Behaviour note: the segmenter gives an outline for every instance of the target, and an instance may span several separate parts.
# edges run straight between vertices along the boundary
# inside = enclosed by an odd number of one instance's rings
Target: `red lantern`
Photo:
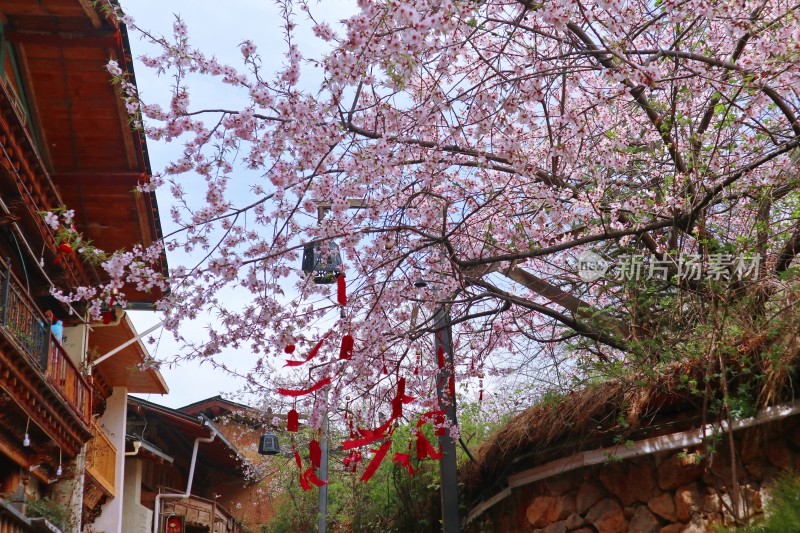
[[[165,523],[164,533],[184,533],[185,528],[184,525],[184,517],[177,515],[171,515],[166,518]]]

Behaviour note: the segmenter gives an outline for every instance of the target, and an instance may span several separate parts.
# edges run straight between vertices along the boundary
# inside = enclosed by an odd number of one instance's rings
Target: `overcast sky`
[[[252,40],[261,51],[265,70],[275,70],[283,64],[286,46],[283,39],[279,6],[275,3],[258,0],[231,0],[224,2],[205,0],[172,0],[168,2],[148,0],[121,0],[122,7],[139,25],[155,34],[171,34],[175,14],[179,14],[188,25],[191,43],[224,63],[239,66],[241,62],[240,42]],[[143,395],[150,401],[175,408],[213,396],[237,391],[242,386],[239,381],[206,365],[184,363],[174,367],[162,366],[161,371],[170,389],[169,395]],[[156,74],[136,59],[143,54],[152,53],[154,49],[132,31],[130,37],[138,88],[146,102],[169,103],[171,78]],[[192,83],[191,94],[193,102],[215,103],[215,107],[236,107],[234,91],[220,83],[207,80]],[[312,12],[322,20],[326,20],[332,25],[355,12],[355,1],[327,0],[322,4],[312,5]],[[148,141],[148,149],[153,170],[158,172],[180,149],[180,145]],[[170,334],[159,331],[153,334],[156,342],[147,346],[158,360],[168,359],[180,352]],[[318,56],[324,52],[324,42],[305,34],[301,23],[297,41],[305,56]],[[161,320],[156,313],[136,312],[130,315],[140,332]],[[169,210],[171,198],[168,193],[157,195],[165,234],[170,230]],[[253,360],[246,351],[234,352],[222,354],[227,364]],[[187,262],[187,258],[170,254],[168,260],[171,268]],[[314,85],[314,76],[305,74],[302,81],[307,86]],[[297,9],[297,22],[302,23],[302,13]],[[205,321],[197,327],[205,327]]]

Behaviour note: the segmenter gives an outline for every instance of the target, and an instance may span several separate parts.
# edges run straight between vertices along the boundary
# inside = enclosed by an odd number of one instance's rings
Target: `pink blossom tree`
[[[754,316],[764,316],[765,303],[778,290],[800,247],[797,179],[800,138],[800,13],[794,3],[781,1],[636,0],[468,1],[358,1],[359,13],[334,26],[316,21],[312,4],[284,4],[285,62],[280,72],[265,72],[260,49],[244,40],[240,65],[225,65],[192,45],[186,25],[177,18],[172,36],[153,36],[119,11],[122,22],[160,46],[160,54],[141,59],[148,66],[175,77],[169,107],[143,101],[119,67],[109,64],[134,119],[151,141],[181,143],[183,153],[142,188],[173,196],[172,221],[180,229],[164,238],[163,247],[192,254],[197,263],[176,268],[166,281],[149,275],[142,251],[108,260],[112,283],[94,297],[108,300],[112,288],[131,275],[143,284],[168,282],[172,292],[160,304],[172,331],[212,309],[217,318],[205,339],[183,336],[187,357],[209,357],[232,347],[250,347],[254,362],[245,379],[272,395],[278,387],[298,394],[317,384],[329,391],[326,409],[361,404],[357,424],[365,428],[380,425],[405,378],[409,403],[404,416],[435,408],[437,358],[432,347],[436,309],[447,309],[454,328],[456,376],[477,383],[495,364],[493,357],[568,355],[576,361],[659,364],[706,320],[697,305],[713,301],[724,283],[726,298],[751,296]],[[346,287],[316,283],[300,269],[304,246],[310,243],[329,253],[333,242],[341,248]],[[193,103],[191,81],[201,75],[241,92],[242,105],[207,108]],[[296,43],[297,20],[310,21],[314,35],[331,46],[323,57],[306,57]],[[321,399],[311,393],[294,397],[320,421]],[[314,90],[304,90],[300,80],[311,69],[324,79]],[[353,339],[352,353],[339,349],[348,334]],[[749,260],[751,279],[743,280],[741,265]],[[285,359],[308,360],[284,371]],[[231,289],[243,304],[231,306]],[[630,258],[646,257],[638,267]]]

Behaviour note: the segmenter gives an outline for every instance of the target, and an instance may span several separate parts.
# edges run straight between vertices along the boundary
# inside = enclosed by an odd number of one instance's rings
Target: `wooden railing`
[[[116,456],[117,451],[115,447],[105,434],[100,427],[93,423],[93,430],[95,437],[87,444],[86,465],[86,470],[91,476],[112,499],[115,495],[115,478]]]
[[[91,388],[76,365],[69,357],[57,339],[51,334],[49,322],[37,307],[21,284],[12,273],[8,264],[0,259],[0,328],[31,364],[43,372],[48,380],[60,393],[66,402],[85,424],[89,425],[91,421]]]
[[[75,364],[66,353],[61,344],[56,338],[50,335],[50,347],[46,372],[48,379],[58,388],[62,395],[85,423],[89,424],[91,420],[91,388]]]
[[[243,533],[243,527],[226,508],[212,501],[191,494],[190,498],[178,500],[164,500],[160,520],[160,533],[163,533],[163,519],[170,514],[184,516],[186,521],[205,526],[211,531],[222,533]],[[181,492],[159,487],[160,492],[172,494]]]

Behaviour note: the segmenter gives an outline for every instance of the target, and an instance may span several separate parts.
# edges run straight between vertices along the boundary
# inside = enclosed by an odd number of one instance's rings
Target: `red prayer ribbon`
[[[411,464],[410,459],[411,458],[410,454],[396,452],[394,457],[391,461],[399,464],[407,469],[409,475],[413,475],[415,472],[415,470]]]
[[[303,475],[304,478],[305,476],[307,484],[309,482],[315,486],[320,487],[327,484],[328,480],[321,480],[316,474],[313,466],[312,465]]]
[[[386,440],[377,451],[375,455],[368,465],[361,478],[361,482],[366,482],[374,475],[391,446],[391,440]]]
[[[347,306],[346,286],[345,277],[343,273],[340,273],[337,277],[337,302],[342,306]]]
[[[321,447],[319,442],[313,439],[309,444],[309,453],[311,462],[313,466],[319,468],[321,461]]]
[[[444,359],[444,348],[440,345],[437,350],[437,360],[438,368],[441,369],[445,366]]]
[[[438,460],[442,458],[442,453],[435,450],[422,431],[417,431],[416,454],[418,459],[422,460],[428,457],[434,460]]]
[[[352,358],[352,354],[354,347],[354,340],[352,336],[348,333],[343,336],[341,341],[340,354],[339,359],[348,360]]]
[[[323,344],[328,337],[332,334],[332,330],[326,333],[316,344],[309,353],[305,360],[287,360],[285,366],[292,367],[299,366],[310,360],[317,355]]]
[[[311,387],[307,389],[296,390],[281,388],[276,389],[277,393],[282,395],[296,397],[306,395],[314,392],[331,383],[331,377],[327,377],[322,379],[315,384]]]
[[[297,432],[299,429],[299,416],[298,412],[294,409],[293,409],[288,412],[287,417],[287,431],[292,432]]]

